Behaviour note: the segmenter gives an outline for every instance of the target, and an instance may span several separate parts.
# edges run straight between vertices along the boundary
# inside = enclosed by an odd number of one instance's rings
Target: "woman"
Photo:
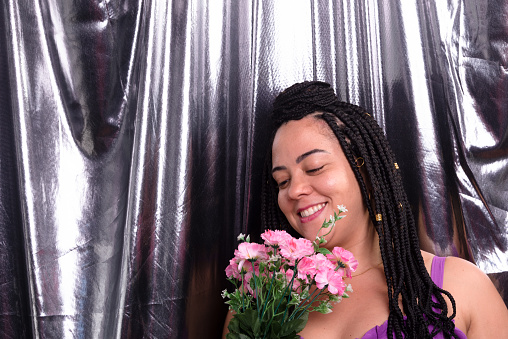
[[[352,252],[358,260],[360,266],[351,281],[354,291],[349,298],[334,306],[332,313],[324,315],[316,312],[310,313],[308,323],[300,335],[306,339],[319,338],[386,338],[388,332],[399,338],[427,338],[439,333],[437,337],[478,338],[508,338],[508,311],[497,291],[486,275],[470,263],[458,258],[439,258],[420,250],[416,228],[402,184],[397,163],[382,131],[373,118],[360,107],[339,101],[330,85],[322,82],[305,82],[293,85],[275,98],[273,115],[275,132],[265,171],[262,208],[262,217],[265,227],[292,230],[309,239],[313,239],[325,218],[332,214],[337,205],[347,205],[347,217],[339,221],[328,236],[326,247],[340,246]]]

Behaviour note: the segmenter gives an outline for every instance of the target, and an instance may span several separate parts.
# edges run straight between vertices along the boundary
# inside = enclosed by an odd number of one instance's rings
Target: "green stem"
[[[265,300],[263,308],[261,315],[261,319],[263,319],[267,304],[268,304],[269,297],[273,287],[273,282],[275,279],[276,272],[273,272],[273,275],[271,280],[270,287]]]
[[[251,261],[253,272],[254,281],[254,285],[256,293],[256,304],[257,308],[258,318],[260,318],[259,301],[259,292],[257,288],[256,279],[255,270],[254,261]]]
[[[265,300],[261,316],[261,319],[263,319],[266,308],[268,303],[269,297],[273,287],[273,283],[275,279],[276,273],[280,267],[280,258],[277,262],[277,263],[275,266],[276,268],[273,273],[270,285],[270,287]],[[278,245],[272,245],[273,250],[275,255],[277,253]]]
[[[264,339],[266,336],[270,327],[274,317],[273,317],[277,312],[279,308],[284,297],[281,297],[277,306],[275,310],[271,319],[266,328],[263,338]],[[290,287],[290,284],[287,285],[285,289],[283,295],[284,296],[287,292]],[[294,274],[292,280],[293,282],[294,276]],[[292,282],[291,284],[292,287]],[[287,306],[286,309],[287,311]],[[290,291],[289,293],[291,293]]]
[[[321,289],[320,291],[306,307],[306,308],[295,318],[298,319],[303,315],[316,299],[316,298],[320,296],[320,295],[324,290],[326,288]]]
[[[245,288],[244,279],[244,274],[245,273],[241,272],[242,280],[242,293],[241,291],[242,297],[242,312],[245,312],[244,294],[243,289]]]
[[[290,320],[292,320],[298,311],[302,309],[306,304],[313,295],[318,291],[320,290],[316,289],[309,295],[309,296],[296,307],[291,316],[289,319]]]
[[[295,263],[295,269],[290,283],[290,287],[289,291],[287,304],[282,320],[281,325],[285,322],[285,318],[289,307],[289,303],[291,296],[292,287],[294,282],[295,277],[297,273],[297,264],[300,262],[298,261],[296,262]]]
[[[334,227],[335,223],[337,220],[338,214],[337,216],[335,212],[334,211],[334,215],[332,219],[329,221],[331,225],[330,230],[325,234],[320,237],[325,237],[329,234],[330,234]],[[326,222],[327,224],[326,220],[325,220],[320,228],[317,233],[316,238],[320,238],[319,235],[320,231],[324,228],[325,228]],[[333,222],[332,220],[333,219]]]

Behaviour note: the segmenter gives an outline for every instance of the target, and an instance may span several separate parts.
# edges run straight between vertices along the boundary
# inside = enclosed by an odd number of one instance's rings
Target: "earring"
[[[364,165],[364,161],[363,157],[357,157],[356,159],[355,157],[356,167],[358,167],[359,168],[363,166]]]

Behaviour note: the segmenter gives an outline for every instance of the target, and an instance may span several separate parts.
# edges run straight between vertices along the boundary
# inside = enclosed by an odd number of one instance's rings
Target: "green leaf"
[[[226,335],[226,339],[249,339],[252,338],[247,335],[240,333],[229,333]]]
[[[231,334],[235,333],[239,333],[240,331],[240,326],[239,321],[237,318],[233,317],[230,321],[228,325],[228,329],[230,333]],[[229,339],[229,337],[227,338]]]
[[[329,296],[329,300],[332,302],[339,302],[340,300],[340,299],[337,295],[331,294]]]
[[[298,333],[302,331],[306,325],[308,320],[309,313],[310,312],[306,311],[298,318],[300,319],[294,319],[300,321],[294,330]]]
[[[282,327],[280,334],[280,338],[298,338],[297,333],[301,332],[304,328],[307,323],[308,319],[308,312],[306,311],[300,318],[296,319],[294,319],[283,324]]]
[[[270,338],[278,338],[280,337],[280,333],[282,328],[279,322],[272,322],[270,332]]]
[[[247,309],[245,312],[237,314],[233,317],[239,318],[238,319],[241,325],[246,326],[252,328],[257,319],[257,311],[252,309]]]
[[[325,248],[320,248],[316,251],[325,255],[328,254],[332,254],[332,252]]]
[[[252,330],[255,338],[262,338],[263,334],[264,334],[263,331],[264,326],[261,325],[264,323],[257,318],[256,319],[254,322]],[[266,327],[266,324],[265,325]]]
[[[332,308],[331,304],[325,301],[322,301],[314,310],[319,312],[323,314],[327,314],[331,312],[332,312],[331,309]]]
[[[253,327],[257,320],[257,311],[251,309],[247,309],[244,313],[236,313],[231,320],[228,326],[230,333],[243,334],[247,335],[247,338],[254,337]],[[239,338],[244,338],[242,337],[236,337]]]
[[[226,335],[226,339],[250,339],[250,337],[244,334],[238,333],[229,333]]]

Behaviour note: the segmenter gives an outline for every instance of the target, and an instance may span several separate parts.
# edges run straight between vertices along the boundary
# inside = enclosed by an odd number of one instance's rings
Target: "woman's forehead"
[[[290,121],[280,127],[275,136],[272,146],[272,161],[282,158],[286,156],[299,157],[300,155],[315,149],[321,149],[331,153],[335,153],[341,150],[339,143],[335,136],[326,122],[320,119],[318,120],[314,118],[308,120],[303,119]]]
[[[286,141],[305,141],[309,142],[316,141],[321,141],[324,137],[333,142],[338,142],[332,130],[324,120],[312,116],[308,116],[299,120],[292,120],[287,122],[280,126],[275,135],[273,144],[272,145],[272,150],[278,144]],[[291,142],[288,144],[291,145]]]

